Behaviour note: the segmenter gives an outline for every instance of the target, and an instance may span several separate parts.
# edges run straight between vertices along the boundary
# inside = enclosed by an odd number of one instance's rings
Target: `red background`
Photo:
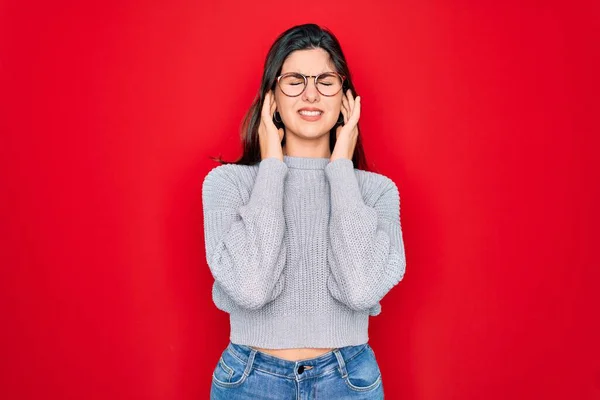
[[[313,21],[331,28],[341,41],[363,101],[361,120],[366,153],[375,171],[390,176],[400,187],[407,265],[406,277],[382,302],[383,314],[371,319],[370,338],[382,370],[387,399],[600,399],[600,372],[598,268],[598,170],[593,156],[598,153],[598,12],[584,3],[444,1],[411,2],[355,1],[314,3],[153,1],[90,2],[57,1],[46,4],[12,0],[0,3],[0,184],[0,324],[0,398],[5,399],[208,399],[212,371],[229,335],[228,315],[214,308],[210,293],[212,277],[205,261],[200,183],[214,164],[207,156],[221,153],[230,159],[239,155],[238,127],[259,85],[265,54],[278,34],[292,25]]]

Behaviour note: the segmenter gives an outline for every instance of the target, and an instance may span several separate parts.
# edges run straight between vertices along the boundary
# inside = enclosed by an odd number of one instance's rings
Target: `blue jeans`
[[[256,350],[248,346],[230,342],[222,354],[213,372],[210,399],[215,400],[328,400],[361,399],[368,400],[384,398],[381,374],[374,352],[368,343],[338,348],[317,357],[296,361],[285,360]]]

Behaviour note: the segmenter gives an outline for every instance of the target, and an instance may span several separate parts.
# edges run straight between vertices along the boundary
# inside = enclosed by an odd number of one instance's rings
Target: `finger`
[[[350,114],[352,114],[354,107],[355,100],[352,94],[351,89],[348,89],[347,94],[347,99],[348,101]]]
[[[273,115],[276,110],[277,106],[277,104],[274,97],[275,96],[271,96],[270,113],[270,115]]]
[[[344,97],[343,96],[342,103],[342,108],[341,108],[344,118],[344,123],[346,124],[348,120],[350,115],[348,103],[347,99]]]
[[[361,100],[360,96],[357,96],[356,101],[355,99],[354,107],[350,116],[350,121],[355,124],[358,123],[359,117],[360,119],[361,104]]]
[[[270,92],[267,92],[263,101],[263,103],[261,111],[262,115],[266,117],[266,115],[268,112],[270,108]]]
[[[276,99],[275,93],[272,89],[271,91],[271,99],[272,103],[276,105],[277,104]]]
[[[349,114],[347,108],[342,103],[341,111],[343,115],[344,124],[346,124],[349,118]]]

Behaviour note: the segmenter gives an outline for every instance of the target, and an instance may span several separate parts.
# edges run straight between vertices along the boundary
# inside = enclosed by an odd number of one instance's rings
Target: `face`
[[[289,97],[283,94],[278,84],[275,90],[275,98],[277,105],[277,109],[286,128],[286,135],[295,135],[305,138],[317,138],[329,133],[337,121],[339,116],[342,102],[343,89],[333,96],[325,96],[320,93],[315,86],[314,78],[309,78],[305,91],[301,95],[294,97]],[[325,72],[337,72],[331,64],[329,55],[324,49],[316,49],[298,50],[291,53],[283,63],[281,74],[292,72],[298,72],[308,76],[315,76]],[[318,117],[302,115],[301,110],[306,108],[311,109],[317,109],[322,112]]]

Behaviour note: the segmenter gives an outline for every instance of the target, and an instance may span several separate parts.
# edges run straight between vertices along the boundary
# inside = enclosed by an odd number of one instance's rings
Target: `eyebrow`
[[[281,75],[288,73],[298,73],[302,74],[306,76],[308,76],[310,75],[304,74],[298,71],[293,71],[283,72],[282,70]],[[331,73],[336,71],[326,70],[328,71],[324,71],[316,75],[320,75],[326,73]]]

